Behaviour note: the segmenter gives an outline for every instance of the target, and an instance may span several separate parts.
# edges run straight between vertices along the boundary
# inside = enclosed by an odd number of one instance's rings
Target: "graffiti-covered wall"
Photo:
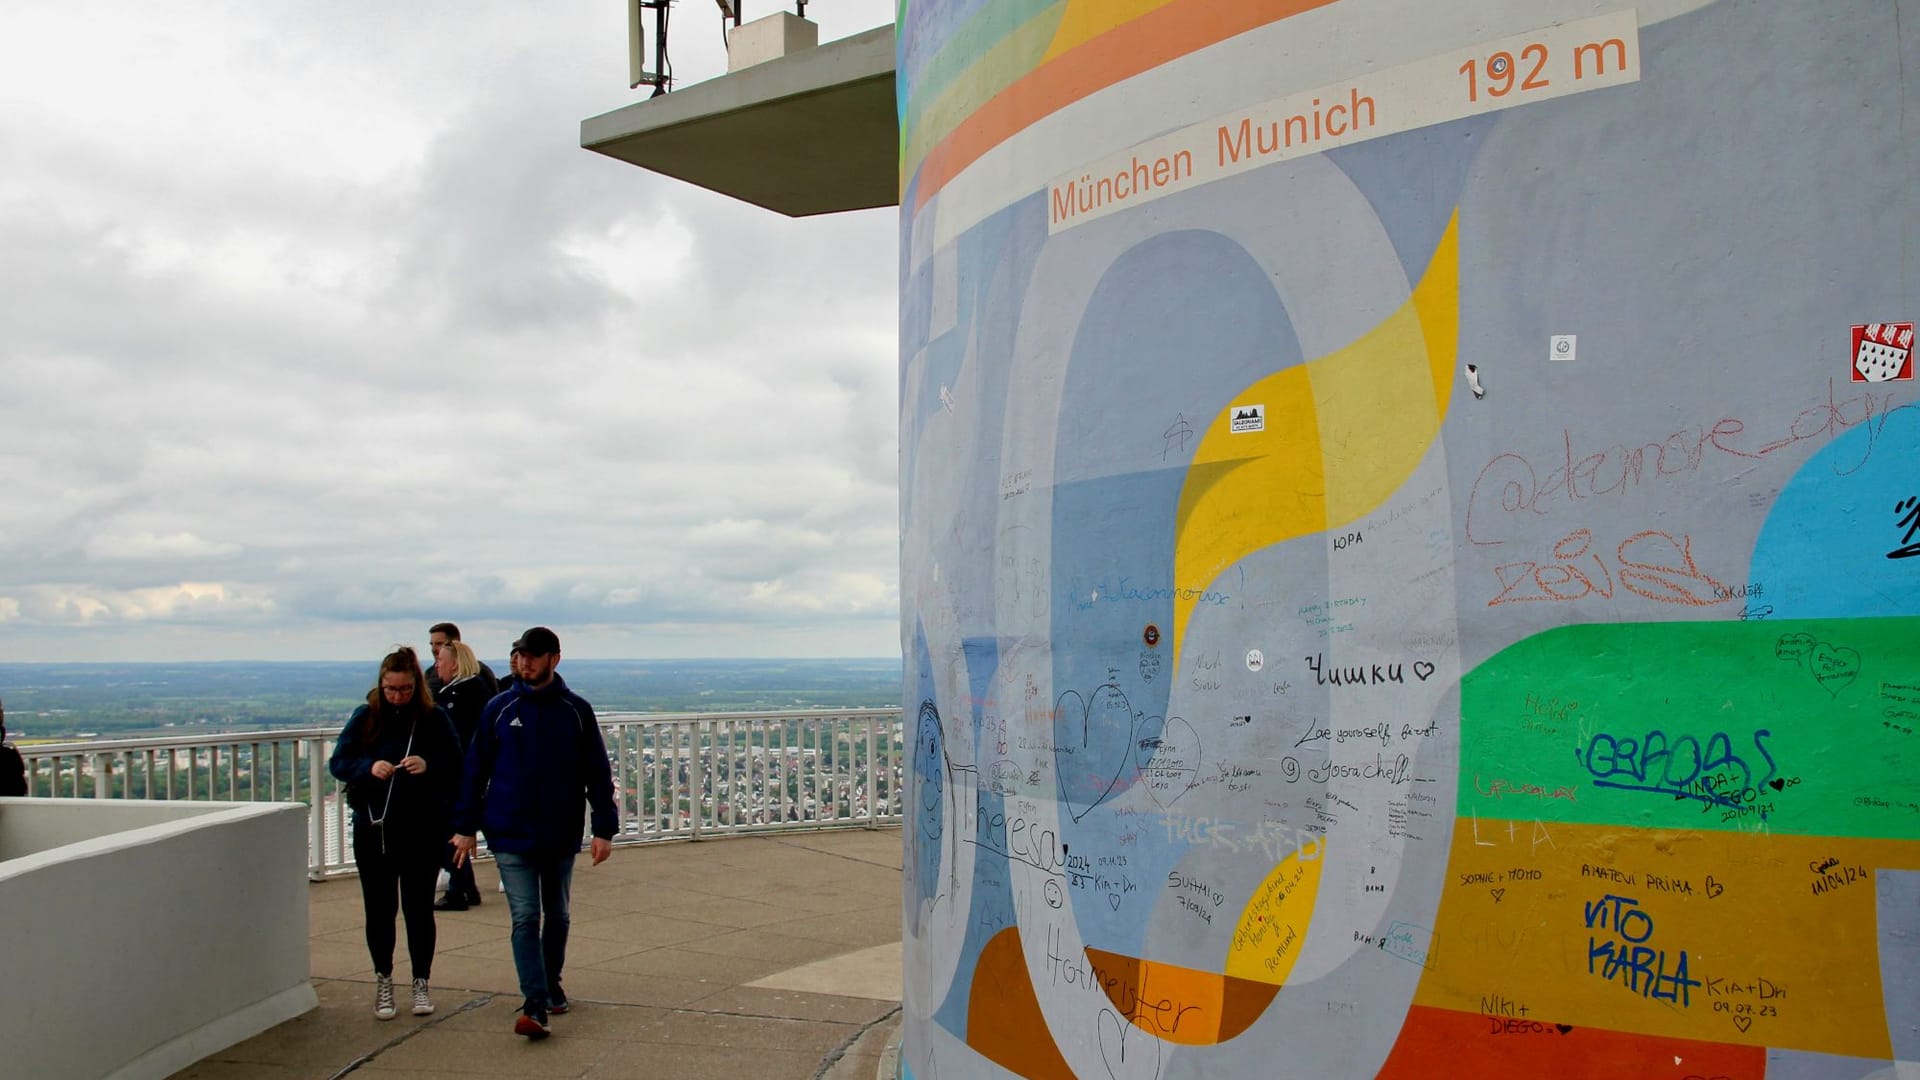
[[[1908,103],[1920,74],[1920,5],[1898,0],[1138,0],[903,0],[901,17],[903,642],[914,756],[906,854],[905,1062],[916,1079],[1438,1076],[1845,1078],[1915,1074],[1920,1036],[1920,557],[1920,420],[1912,360],[1920,158]]]

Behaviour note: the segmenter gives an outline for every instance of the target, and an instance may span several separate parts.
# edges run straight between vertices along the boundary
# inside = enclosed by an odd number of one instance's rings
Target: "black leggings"
[[[381,975],[391,975],[396,937],[396,908],[404,912],[412,978],[429,979],[436,945],[436,928],[432,906],[445,838],[436,836],[414,837],[394,829],[388,832],[383,849],[380,827],[360,826],[355,828],[353,840],[366,917],[366,939],[373,966]]]

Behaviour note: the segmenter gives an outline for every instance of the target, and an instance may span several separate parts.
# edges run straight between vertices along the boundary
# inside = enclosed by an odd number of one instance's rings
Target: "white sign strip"
[[[1276,162],[1488,112],[1639,80],[1638,18],[1632,8],[1552,26],[1374,72],[1215,117],[1143,143],[1055,181],[1048,186],[1049,233],[1055,233],[1164,196]]]

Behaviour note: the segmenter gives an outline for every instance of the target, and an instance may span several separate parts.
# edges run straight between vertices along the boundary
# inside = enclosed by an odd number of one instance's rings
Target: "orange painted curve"
[[[1006,139],[1065,106],[1134,75],[1245,32],[1335,2],[1331,0],[1175,0],[1069,50],[1020,77],[964,119],[933,148],[919,164],[915,211],[966,167]]]
[[[1187,1045],[1214,1045],[1231,1039],[1247,1030],[1265,1011],[1281,989],[1279,985],[1164,963],[1085,947],[1097,981],[1120,1015],[1142,1030],[1167,1041]]]
[[[1444,1061],[1446,1076],[1549,1076],[1559,1080],[1677,1080],[1702,1077],[1730,1080],[1763,1080],[1767,1066],[1766,1048],[1653,1036],[1559,1023],[1541,1017],[1499,1017],[1414,1005],[1409,1011],[1391,1053],[1375,1080],[1433,1080]]]
[[[966,1045],[988,1059],[1029,1080],[1079,1080],[1052,1039],[1026,968],[1019,929],[1009,926],[995,934],[981,950],[969,990]]]

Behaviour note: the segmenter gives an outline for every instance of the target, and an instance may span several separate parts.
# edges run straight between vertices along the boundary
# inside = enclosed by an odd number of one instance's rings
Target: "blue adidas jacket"
[[[557,673],[548,685],[536,691],[518,682],[486,703],[467,753],[462,791],[454,821],[456,834],[471,835],[483,830],[491,851],[521,854],[552,854],[580,850],[588,806],[592,808],[592,835],[610,840],[619,827],[610,766],[602,734],[590,704],[570,691]]]

